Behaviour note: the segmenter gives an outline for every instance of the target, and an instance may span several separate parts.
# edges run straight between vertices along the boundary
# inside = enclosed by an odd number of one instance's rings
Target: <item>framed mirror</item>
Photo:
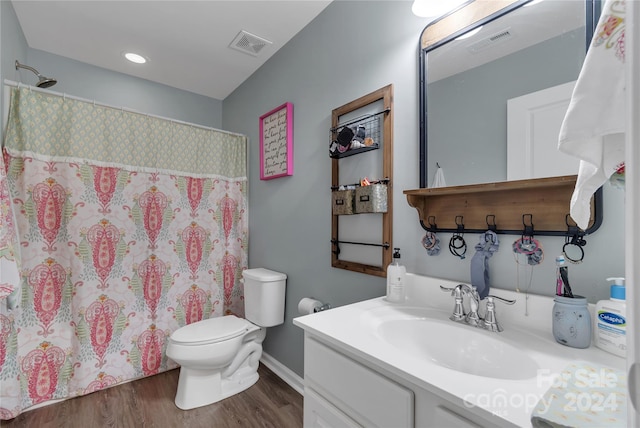
[[[429,24],[421,34],[419,64],[420,92],[420,188],[433,187],[436,176],[440,182],[443,176],[447,186],[456,186],[571,175],[578,173],[579,160],[557,151],[558,133],[599,15],[600,2],[596,0],[477,0],[467,2],[449,14]],[[586,234],[595,231],[602,223],[602,191],[598,190],[594,200],[594,218]]]

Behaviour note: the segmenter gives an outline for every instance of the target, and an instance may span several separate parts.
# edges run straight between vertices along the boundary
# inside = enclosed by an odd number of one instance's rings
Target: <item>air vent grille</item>
[[[504,29],[484,38],[484,39],[474,43],[466,48],[472,53],[477,53],[489,48],[505,42],[512,39],[515,35],[509,26],[508,28]]]
[[[243,30],[238,33],[238,34],[229,46],[229,47],[253,56],[257,56],[264,47],[268,45],[272,44],[272,42],[268,40],[255,35]]]

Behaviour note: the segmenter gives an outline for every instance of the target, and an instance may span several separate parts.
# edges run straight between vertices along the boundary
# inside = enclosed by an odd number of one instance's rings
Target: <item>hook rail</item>
[[[470,233],[482,233],[495,227],[496,233],[518,235],[535,233],[536,236],[566,236],[568,227],[565,222],[565,215],[568,211],[570,200],[575,188],[577,176],[561,176],[555,177],[445,187],[404,190],[409,205],[417,210],[421,225],[426,231],[458,233],[458,225],[454,220],[457,215],[464,215],[464,231]],[[600,226],[602,206],[595,197],[592,201],[592,214],[589,227],[584,230],[585,234],[591,234]]]
[[[535,230],[533,222],[533,214],[522,214],[522,229],[501,229],[497,227],[496,218],[494,214],[487,214],[485,218],[487,228],[468,228],[464,226],[462,214],[455,216],[455,228],[437,227],[435,216],[428,216],[426,225],[421,219],[420,226],[426,231],[435,233],[439,232],[444,233],[452,233],[456,235],[462,235],[465,233],[484,233],[487,229],[499,234],[521,235],[527,237],[533,237],[534,235],[543,236],[565,236],[569,243],[583,246],[586,242],[583,238],[587,233],[576,226],[571,226],[568,222],[569,214],[567,214],[567,230],[563,231],[549,230]]]

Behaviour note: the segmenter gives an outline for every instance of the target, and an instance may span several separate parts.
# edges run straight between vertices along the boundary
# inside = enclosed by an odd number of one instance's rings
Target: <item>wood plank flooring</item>
[[[175,406],[174,401],[179,373],[177,369],[103,390],[23,413],[10,421],[0,421],[0,426],[4,428],[96,428],[100,427],[135,428],[162,428],[185,427],[193,428],[206,427],[234,428],[238,427],[293,428],[302,427],[303,415],[303,400],[302,396],[261,363],[259,370],[260,379],[254,386],[241,393],[214,404],[186,411],[181,410]]]

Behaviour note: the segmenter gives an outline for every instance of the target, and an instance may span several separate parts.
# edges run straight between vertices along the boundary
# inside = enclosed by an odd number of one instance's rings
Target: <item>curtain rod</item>
[[[141,112],[131,109],[119,106],[115,106],[75,96],[68,95],[68,94],[40,88],[6,79],[4,81],[5,85],[19,88],[24,87],[30,90],[46,94],[74,100],[113,109],[120,110],[149,117],[174,123],[212,131],[220,132],[235,136],[248,137],[245,135],[241,134],[206,126],[183,121],[151,114]]]

